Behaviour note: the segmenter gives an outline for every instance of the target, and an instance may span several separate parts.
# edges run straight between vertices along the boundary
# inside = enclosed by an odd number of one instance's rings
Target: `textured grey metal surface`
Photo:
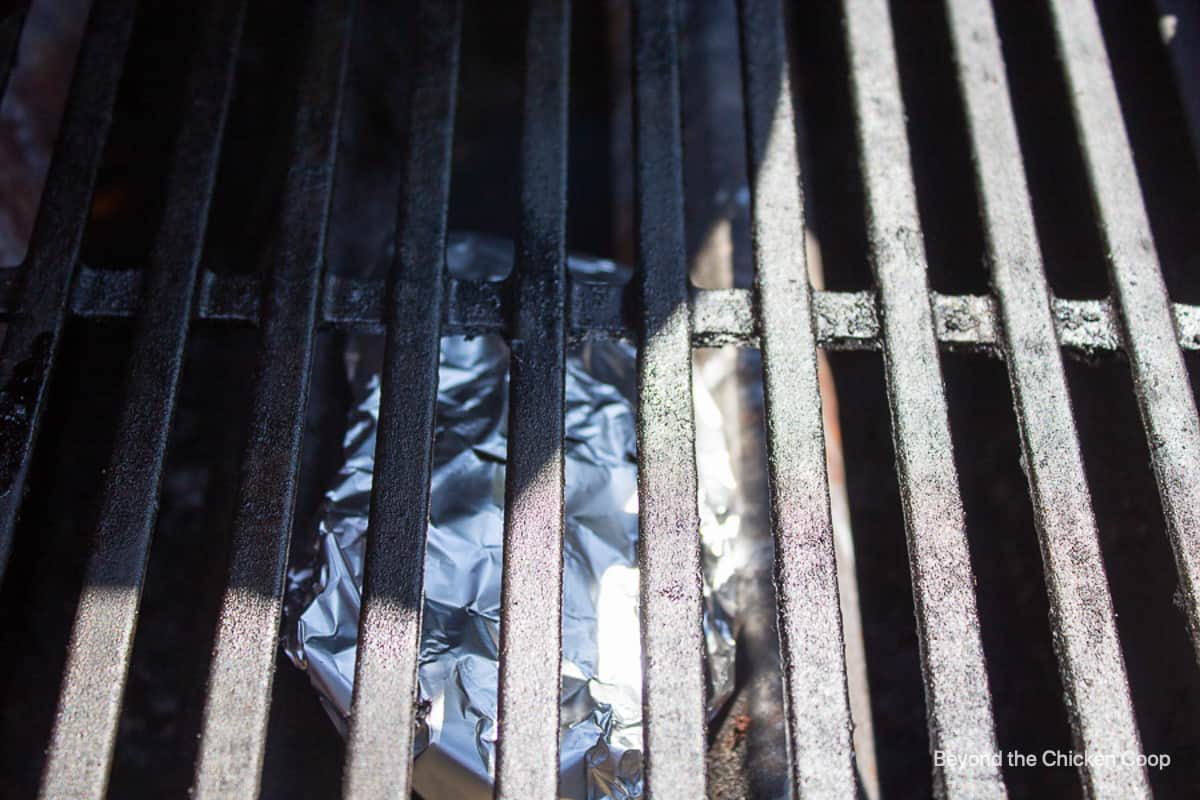
[[[570,3],[566,0],[537,0],[531,4],[527,35],[522,142],[521,216],[515,268],[518,298],[516,333],[511,342],[511,366],[508,468],[505,487],[505,518],[496,782],[497,798],[553,798],[558,796],[561,680],[562,639],[564,500],[565,263],[567,176],[567,104]]]
[[[461,24],[460,1],[424,0],[416,15],[418,69],[411,88],[409,129],[395,263],[390,278],[387,307],[388,327],[381,384],[381,404],[366,556],[356,677],[344,778],[347,798],[407,797],[410,792],[415,724],[416,676],[421,619],[423,567],[428,514],[446,230]]]
[[[945,295],[930,293],[937,339],[953,348],[960,345],[967,347],[977,346],[995,347],[997,340],[994,299],[989,296],[975,295]]]
[[[157,514],[164,459],[182,370],[189,321],[232,87],[242,19],[242,2],[234,0],[214,5],[190,82],[197,110],[179,136],[173,155],[164,212],[151,255],[143,303],[126,380],[126,402],[122,409],[74,627],[40,792],[46,798],[99,798],[106,793],[152,534]],[[96,68],[84,60],[81,71]]]
[[[955,756],[996,752],[997,748],[962,502],[955,465],[927,280],[923,235],[918,214],[890,17],[886,0],[846,0],[843,7],[852,92],[867,211],[867,235],[880,296],[883,351],[917,619],[931,748]],[[951,759],[945,766],[934,765],[934,791],[949,797],[1004,797],[1006,792],[998,763]]]
[[[1054,326],[1059,342],[1064,349],[1077,351],[1086,355],[1118,351],[1123,347],[1111,302],[1107,300],[1084,300],[1070,301],[1052,297],[1051,306]],[[1181,343],[1185,335],[1181,325],[1180,337]]]
[[[818,342],[821,346],[836,349],[878,348],[880,329],[876,297],[874,291],[846,292],[818,291],[813,292],[814,325]]]
[[[701,578],[694,418],[691,391],[691,331],[684,233],[678,58],[678,22],[674,2],[640,0],[635,4],[633,27],[636,168],[637,281],[641,306],[638,361],[639,551],[644,682],[643,686],[646,797],[702,797],[705,791],[705,726]]]
[[[1095,755],[1140,751],[1140,742],[1088,489],[1060,355],[1046,343],[1054,340],[1055,326],[1034,221],[995,23],[989,3],[968,0],[947,5],[961,91],[964,97],[986,239],[1008,367],[1022,438],[1026,474],[1029,479],[1051,605],[1054,640],[1077,747]],[[1098,761],[1080,768],[1085,790],[1099,797],[1133,797],[1149,795],[1144,770]],[[1089,314],[1083,309],[1082,323],[1099,317],[1098,307]]]
[[[1180,346],[1185,350],[1200,350],[1200,307],[1181,304],[1173,304],[1174,317],[1179,337]]]
[[[1180,594],[1195,646],[1200,654],[1200,424],[1185,365],[1177,345],[1178,337],[1159,262],[1096,11],[1090,2],[1079,0],[1053,0],[1051,10],[1059,52],[1072,99],[1072,107],[1099,228],[1108,256],[1109,272],[1161,499],[1180,577]]]
[[[820,347],[837,350],[878,349],[881,339],[876,293],[818,290],[813,292],[814,327]],[[756,348],[761,338],[750,289],[692,289],[693,347],[714,347],[728,344]],[[959,295],[931,292],[937,341],[944,350],[979,351],[1002,357],[996,299],[989,295]],[[1053,323],[1062,349],[1086,355],[1112,353],[1125,349],[1111,300],[1052,298]],[[591,337],[632,339],[635,335],[627,320],[632,315],[623,287],[580,282],[567,277],[568,333],[574,339]],[[319,323],[325,327],[351,331],[383,333],[385,285],[381,279],[352,279],[328,273],[323,282]],[[132,269],[97,269],[84,264],[79,269],[71,297],[71,313],[87,319],[121,319],[138,314],[143,272]],[[502,284],[449,278],[445,291],[443,331],[457,335],[507,332]],[[261,290],[256,275],[206,273],[202,275],[200,295],[192,313],[195,320],[258,325]],[[1200,352],[1200,305],[1172,303],[1180,348]],[[12,280],[0,269],[0,321],[13,317]]]
[[[752,292],[744,289],[711,289],[692,291],[692,309],[693,345],[707,347],[717,347],[729,344],[741,344],[760,341],[755,315]]]
[[[805,260],[804,208],[796,139],[796,117],[790,80],[791,63],[781,0],[743,0],[740,6],[749,170],[751,177],[751,228],[756,269],[754,294],[762,326],[763,382],[772,534],[775,547],[775,581],[792,789],[798,797],[849,797],[855,794],[851,725],[823,431],[811,292]]]
[[[192,792],[194,798],[254,797],[259,791],[265,751],[287,556],[296,501],[322,273],[338,145],[353,0],[325,0],[312,9],[313,36],[301,82],[301,102],[294,127],[306,134],[293,143],[264,307],[252,414],[231,533],[230,569],[219,612]]]

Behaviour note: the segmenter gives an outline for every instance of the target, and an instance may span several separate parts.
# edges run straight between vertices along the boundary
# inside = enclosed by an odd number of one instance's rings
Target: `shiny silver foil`
[[[509,353],[499,336],[442,338],[424,589],[424,612],[419,665],[419,735],[414,770],[414,787],[425,799],[490,797],[495,751]],[[563,633],[560,794],[582,800],[620,800],[642,796],[641,662],[636,544],[638,532],[634,348],[622,342],[588,341],[572,347],[567,360]],[[362,571],[379,406],[377,342],[353,343],[347,359],[360,399],[345,433],[343,465],[322,506],[312,561],[292,566],[284,647],[294,663],[306,671],[335,723],[344,731],[350,707],[361,597]],[[696,401],[709,709],[715,712],[728,698],[734,686],[735,542],[739,527],[738,494],[719,414],[699,370],[693,388]],[[496,279],[509,272],[512,244],[477,236],[455,236],[447,249],[450,271],[460,277]],[[609,281],[627,279],[627,270],[606,261],[571,258],[569,266],[576,280]]]

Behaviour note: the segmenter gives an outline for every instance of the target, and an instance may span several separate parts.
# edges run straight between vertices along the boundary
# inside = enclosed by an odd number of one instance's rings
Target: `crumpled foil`
[[[509,352],[500,336],[442,337],[424,588],[424,612],[419,663],[419,705],[414,787],[425,799],[490,797],[495,751]],[[566,375],[565,512],[560,795],[589,800],[623,800],[642,796],[641,662],[636,544],[638,535],[634,347],[621,341],[587,341],[570,347]],[[363,341],[352,343],[347,360],[360,399],[344,436],[344,462],[322,505],[312,559],[289,570],[288,618],[285,622],[285,650],[294,663],[307,671],[333,721],[344,732],[350,708],[360,608],[363,562],[379,408],[379,348]],[[717,408],[698,373],[695,382],[706,637],[709,711],[719,710],[734,686],[735,538],[738,532],[737,487]],[[447,265],[455,276],[496,280],[510,271],[512,244],[473,235],[450,237]],[[623,281],[629,271],[610,262],[572,257],[568,265],[576,280]]]

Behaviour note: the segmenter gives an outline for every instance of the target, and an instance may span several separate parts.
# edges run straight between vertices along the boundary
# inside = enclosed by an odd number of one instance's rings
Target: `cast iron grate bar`
[[[791,64],[781,0],[742,0],[740,12],[751,201],[751,226],[756,265],[754,295],[760,315],[771,526],[775,548],[775,580],[786,713],[785,720],[793,789],[797,797],[853,797],[856,791],[851,726],[817,366],[817,350],[805,253],[804,212],[795,128],[796,119],[790,82]]]
[[[706,712],[701,603],[699,521],[691,365],[691,334],[684,229],[678,57],[678,26],[674,2],[638,0],[633,15],[637,285],[640,301],[638,372],[637,444],[638,448],[640,603],[642,638],[645,787],[647,797],[702,797],[705,793]]]
[[[438,373],[443,274],[461,21],[460,0],[423,0],[414,25],[418,39],[411,97],[405,176],[398,230],[397,260],[393,267],[387,307],[388,326],[381,386],[381,403],[364,567],[362,609],[345,773],[345,794],[352,798],[408,797],[411,786],[423,580]]]
[[[217,625],[192,795],[196,798],[257,797],[266,742],[287,556],[292,528],[302,447],[341,115],[353,0],[320,0],[312,13],[308,60],[300,80],[300,101],[273,254],[273,268],[267,283],[251,419],[231,535],[229,574]]]
[[[96,0],[82,44],[70,95],[25,262],[20,273],[20,300],[13,314],[0,351],[0,582],[4,576],[29,466],[45,406],[49,379],[53,370],[85,228],[89,216],[92,192],[112,116],[112,111],[132,26],[132,0]]]
[[[929,297],[923,235],[919,218],[890,15],[886,0],[844,0],[843,7],[852,99],[867,214],[867,234],[873,269],[880,294],[884,365],[890,404],[898,474],[907,538],[932,750],[953,753],[991,753],[997,749],[966,531]],[[934,767],[935,791],[948,797],[1003,797],[1007,792],[998,766],[986,761],[979,765],[957,762]]]
[[[100,502],[100,508],[74,625],[40,793],[47,798],[90,798],[103,796],[108,782],[147,561],[158,508],[158,500],[170,426],[173,417],[222,138],[230,100],[242,20],[241,0],[229,0],[215,4],[205,27],[188,86],[193,108],[172,151],[162,222],[155,236],[126,379],[125,395]]]
[[[567,122],[570,6],[568,0],[532,0],[527,33],[521,152],[521,221],[515,258],[516,310],[515,336],[511,339],[509,433],[506,476],[500,635],[496,796],[502,798],[558,798],[561,674],[564,501],[565,265],[566,255]]]
[[[983,0],[957,0],[946,5],[974,163],[988,257],[999,304],[999,318],[1043,558],[1059,667],[1077,747],[1087,754],[1140,752],[1140,743],[1101,550],[1060,354],[1044,345],[1055,337],[1050,302],[996,25],[990,5]],[[1144,797],[1149,791],[1144,771],[1099,760],[1080,766],[1081,779],[1090,797]]]
[[[880,325],[875,291],[813,291],[813,321],[819,346],[835,350],[879,349]],[[1005,357],[998,332],[1001,325],[996,299],[987,295],[947,295],[931,292],[936,337],[941,348]],[[759,347],[760,334],[754,313],[751,289],[692,289],[693,347],[713,347],[729,344],[745,347]],[[566,288],[568,336],[574,341],[588,338],[635,339],[632,321],[637,317],[627,300],[625,288],[573,280],[568,274]],[[1125,349],[1111,300],[1050,298],[1057,343],[1065,350],[1087,356],[1119,352]],[[380,334],[384,333],[385,280],[324,275],[318,323],[324,328]],[[70,312],[85,319],[122,319],[138,314],[143,273],[133,269],[99,269],[83,264],[73,285]],[[448,334],[509,334],[503,284],[449,278],[444,288],[443,331]],[[193,310],[193,319],[213,323],[258,325],[261,290],[258,275],[205,272],[201,279],[201,291]],[[1200,306],[1182,303],[1171,304],[1181,349],[1200,352]],[[0,270],[0,321],[13,320],[15,274],[13,269]]]
[[[1139,182],[1097,16],[1090,2],[1055,0],[1050,4],[1059,52],[1070,93],[1073,114],[1087,172],[1100,233],[1108,255],[1110,277],[1140,409],[1180,579],[1180,593],[1195,648],[1200,655],[1200,424],[1185,365],[1176,344],[1177,334]]]

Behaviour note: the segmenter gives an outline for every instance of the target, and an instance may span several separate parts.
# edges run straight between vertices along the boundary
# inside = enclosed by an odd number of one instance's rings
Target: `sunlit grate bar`
[[[1200,653],[1200,421],[1177,340],[1169,302],[1097,16],[1093,5],[1075,0],[1053,0],[1051,10],[1060,54],[1072,101],[1072,110],[1089,179],[1100,233],[1106,247],[1112,286],[1154,469],[1181,582],[1180,592],[1194,643]]]
[[[811,292],[805,263],[804,222],[788,49],[782,4],[776,0],[743,0],[741,8],[749,170],[751,174],[751,221],[756,267],[755,301],[760,315],[772,530],[775,546],[775,576],[792,786],[799,797],[846,797],[855,795],[851,726],[825,456]]]
[[[1043,557],[1060,668],[1077,740],[1085,753],[1139,752],[1140,742],[1089,494],[1060,354],[1044,345],[1056,334],[995,22],[988,2],[947,2],[961,90],[964,97],[986,239],[998,301],[1003,345],[1012,384]],[[1131,797],[1149,794],[1144,772],[1098,760],[1081,767],[1081,777],[1090,794],[1099,797]]]
[[[678,22],[674,3],[640,0],[634,10],[635,173],[638,287],[640,301],[638,377],[639,549],[647,797],[700,797],[705,794],[705,712],[695,425],[691,393],[691,339],[684,229],[678,57]]]
[[[906,525],[932,749],[954,754],[995,752],[996,742],[963,510],[956,471],[926,275],[926,257],[917,206],[889,11],[885,0],[845,0],[844,15],[856,125],[867,208],[867,235],[880,296],[884,365],[890,399],[899,480]],[[953,762],[940,769],[935,762],[935,788],[949,797],[998,797],[1006,794],[998,765]]]

